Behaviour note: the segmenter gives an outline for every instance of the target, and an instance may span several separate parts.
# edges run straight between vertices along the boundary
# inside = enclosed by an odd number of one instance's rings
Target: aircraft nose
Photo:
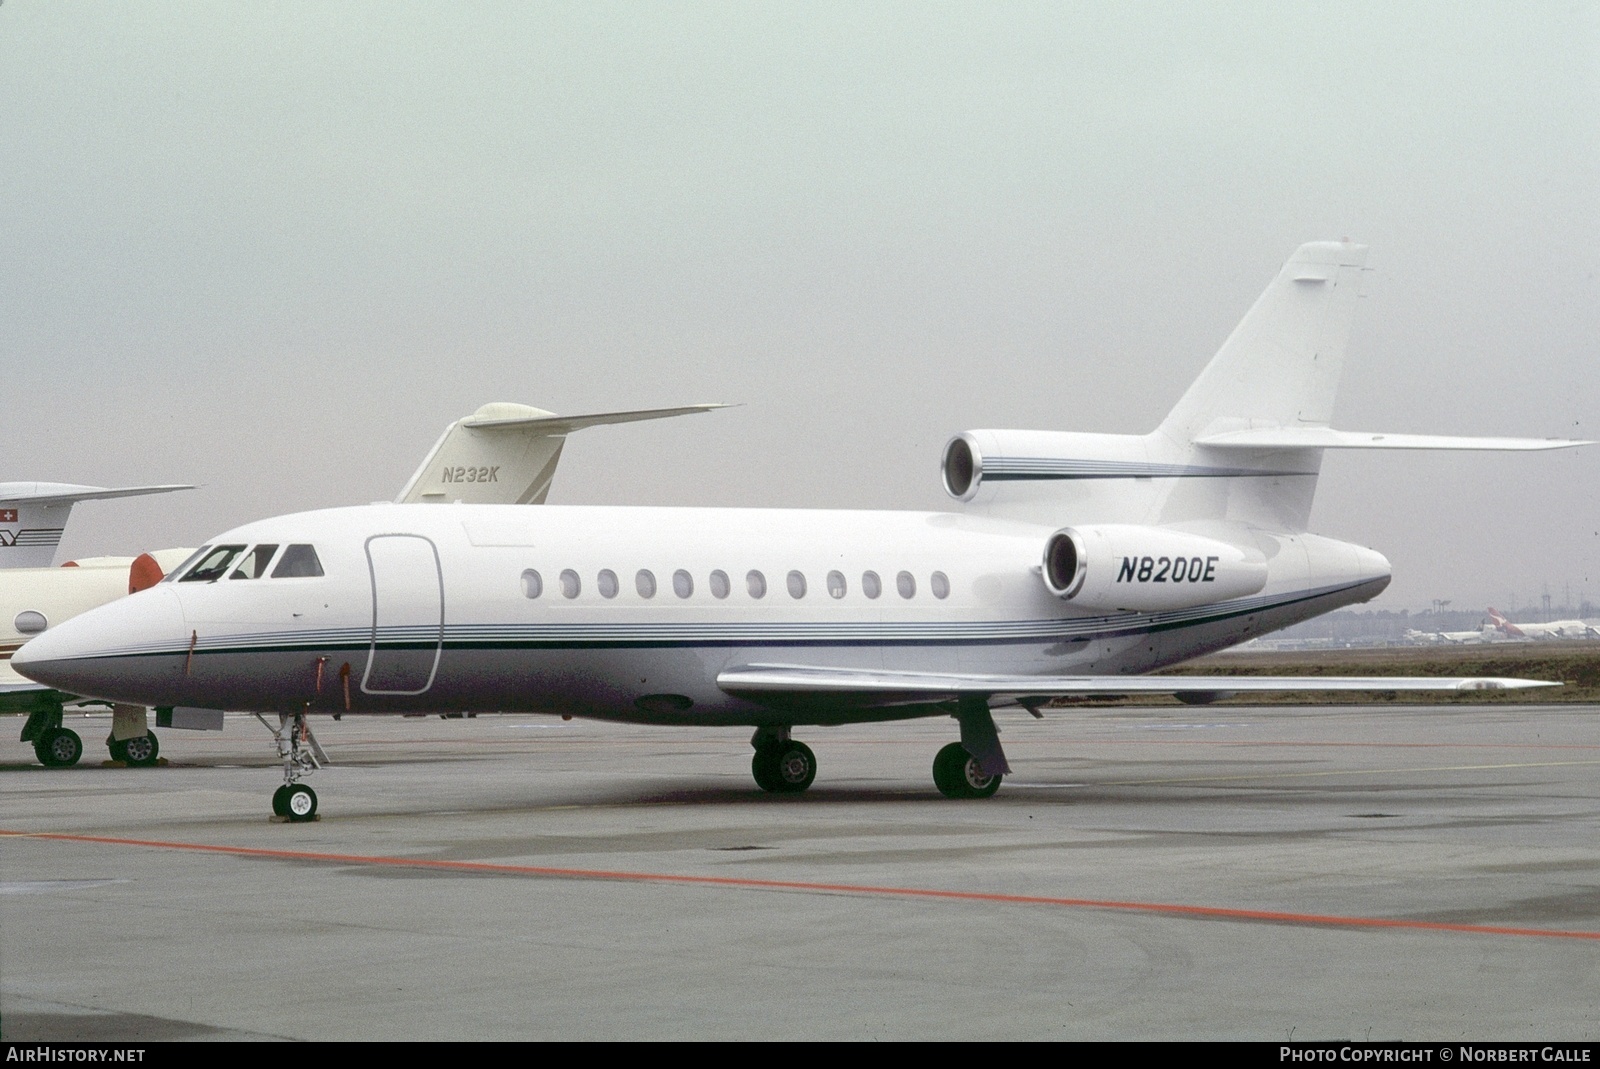
[[[12,666],[25,677],[69,694],[148,705],[138,694],[142,663],[168,660],[171,653],[183,651],[186,638],[182,608],[176,593],[166,586],[157,586],[89,611],[52,626],[23,645],[12,657]]]

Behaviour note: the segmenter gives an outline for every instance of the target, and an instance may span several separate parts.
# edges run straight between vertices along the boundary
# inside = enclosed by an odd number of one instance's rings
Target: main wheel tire
[[[272,797],[272,808],[274,815],[286,818],[289,814],[287,799],[290,788],[287,784],[277,788]]]
[[[153,731],[144,735],[122,740],[121,746],[123,754],[122,758],[128,765],[138,767],[150,767],[156,765],[159,752],[159,742]]]
[[[317,796],[311,788],[303,784],[296,784],[289,787],[285,796],[286,814],[290,822],[301,822],[313,820],[317,810]]]
[[[127,763],[126,740],[118,740],[114,738],[108,738],[106,743],[108,751],[113,761],[123,762]]]
[[[936,786],[945,797],[967,799],[991,797],[998,790],[1003,777],[999,774],[991,776],[983,774],[977,760],[958,742],[949,744],[941,749],[936,756],[933,765],[933,777]]]
[[[61,727],[44,731],[35,743],[36,755],[42,763],[48,767],[62,768],[75,765],[82,756],[83,748],[81,738],[73,731]]]
[[[814,752],[803,743],[792,740],[782,747],[776,748],[775,768],[778,784],[777,791],[784,793],[799,793],[805,791],[815,779],[817,764]]]

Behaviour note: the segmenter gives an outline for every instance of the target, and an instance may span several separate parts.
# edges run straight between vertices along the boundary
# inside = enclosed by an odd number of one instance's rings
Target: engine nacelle
[[[1086,608],[1108,611],[1170,611],[1256,594],[1265,586],[1269,572],[1263,556],[1214,539],[1158,527],[1116,524],[1104,524],[1060,529],[1046,541],[1041,574],[1050,593]]]

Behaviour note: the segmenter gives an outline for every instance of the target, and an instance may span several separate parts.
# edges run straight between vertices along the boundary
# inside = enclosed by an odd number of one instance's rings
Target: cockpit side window
[[[180,577],[179,582],[213,582],[225,575],[229,566],[245,549],[245,545],[219,545],[212,548],[202,556],[195,565]]]
[[[262,544],[255,547],[243,557],[239,565],[231,574],[230,579],[257,579],[266,573],[268,565],[278,549],[279,544]]]
[[[212,547],[207,545],[198,549],[175,568],[168,572],[161,582],[173,582],[183,575],[189,567],[207,555]]]
[[[316,552],[313,546],[306,544],[291,544],[286,549],[272,573],[272,578],[297,577],[322,577],[324,573]]]

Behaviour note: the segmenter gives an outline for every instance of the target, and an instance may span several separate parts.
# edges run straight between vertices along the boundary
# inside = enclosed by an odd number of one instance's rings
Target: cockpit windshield
[[[173,582],[183,575],[189,567],[207,555],[212,547],[209,544],[198,549],[175,568],[170,571],[161,581],[167,583]]]
[[[265,574],[269,563],[279,548],[279,544],[262,544],[254,547],[242,559],[239,565],[230,576],[231,580],[246,579],[257,579]]]
[[[197,563],[179,578],[179,582],[212,582],[222,577],[233,562],[245,549],[245,545],[218,545],[201,555]]]
[[[322,577],[324,573],[316,552],[313,546],[306,544],[292,544],[287,547],[272,573],[272,578],[295,577]]]

